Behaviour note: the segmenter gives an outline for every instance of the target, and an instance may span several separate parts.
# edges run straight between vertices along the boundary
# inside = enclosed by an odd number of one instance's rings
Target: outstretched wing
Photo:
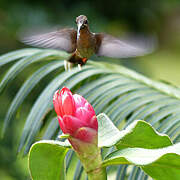
[[[99,34],[95,34],[96,39],[97,43],[96,50],[96,54],[99,56],[104,56],[116,58],[124,58],[137,56],[141,56],[148,53],[152,52],[154,48],[154,42],[152,42],[152,38],[150,41],[144,39],[144,42],[141,38],[141,42],[138,42],[138,40],[121,40],[110,35],[105,34],[101,33],[97,33]]]
[[[58,49],[63,50],[67,52],[72,53],[76,48],[77,31],[73,29],[69,28],[65,29],[62,29],[57,31],[41,34],[28,37],[25,37],[21,39],[22,42],[29,45],[46,48]]]

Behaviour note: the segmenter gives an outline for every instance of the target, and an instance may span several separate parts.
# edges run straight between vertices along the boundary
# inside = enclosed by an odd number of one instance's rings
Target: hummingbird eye
[[[85,19],[84,24],[88,24],[88,21],[86,20]]]

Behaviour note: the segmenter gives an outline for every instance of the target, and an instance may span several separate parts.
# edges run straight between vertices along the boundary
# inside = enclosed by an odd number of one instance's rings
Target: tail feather
[[[79,57],[76,53],[74,53],[69,57],[68,61],[72,63],[77,64],[84,65],[86,63],[87,59],[88,58],[83,58]]]

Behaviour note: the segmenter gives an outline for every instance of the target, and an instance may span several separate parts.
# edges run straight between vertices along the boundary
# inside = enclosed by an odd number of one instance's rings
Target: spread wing
[[[70,53],[74,52],[76,48],[77,31],[73,29],[69,28],[65,29],[62,29],[57,31],[41,34],[28,37],[22,38],[21,41],[26,44],[39,47],[57,49],[63,50]]]
[[[95,35],[97,44],[96,49],[96,54],[99,56],[104,56],[116,58],[124,58],[137,56],[141,56],[148,53],[152,52],[154,48],[154,43],[152,43],[152,38],[151,41],[143,40],[141,38],[141,42],[139,44],[138,40],[121,40],[112,36],[106,34],[100,33],[96,34]]]

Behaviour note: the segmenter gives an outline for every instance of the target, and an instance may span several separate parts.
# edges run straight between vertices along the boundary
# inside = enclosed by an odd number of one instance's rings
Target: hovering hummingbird
[[[94,54],[98,56],[105,56],[115,58],[124,58],[128,57],[141,56],[148,53],[153,49],[146,46],[139,46],[128,41],[122,40],[107,34],[101,33],[92,33],[89,28],[89,25],[87,17],[83,15],[81,15],[76,18],[77,30],[70,28],[60,29],[60,30],[43,34],[31,36],[32,37],[23,38],[23,42],[30,45],[46,48],[49,48],[63,50],[67,52],[72,54],[64,63],[65,69],[71,69],[73,64],[78,64],[80,70],[82,65],[86,64],[87,60]]]

